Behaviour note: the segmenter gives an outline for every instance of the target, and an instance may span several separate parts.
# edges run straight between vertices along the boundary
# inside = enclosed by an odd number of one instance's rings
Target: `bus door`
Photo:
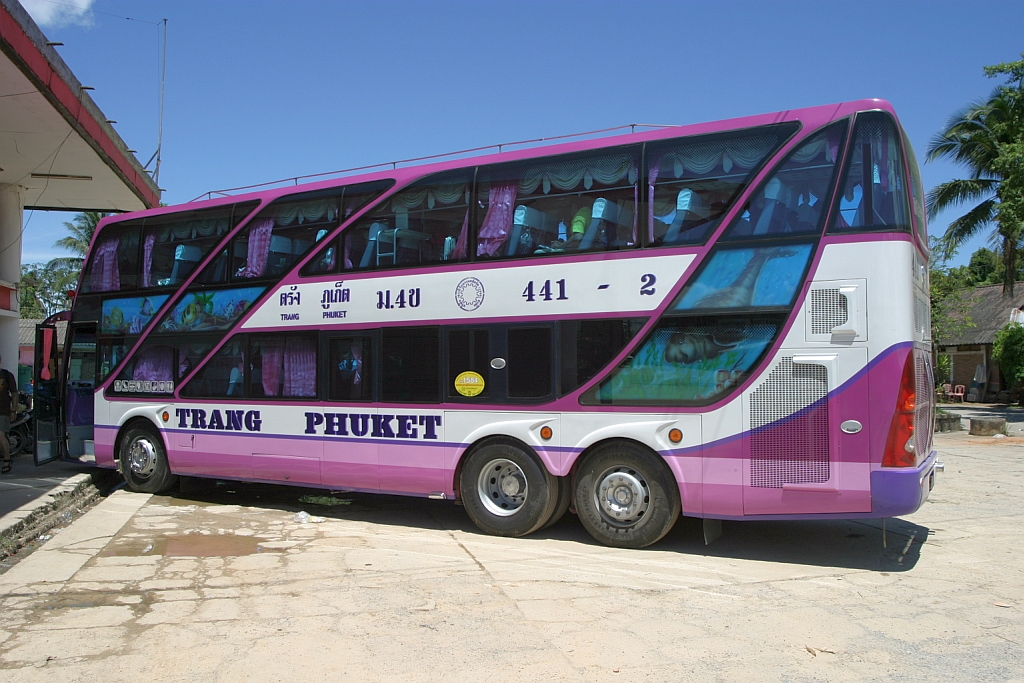
[[[67,380],[64,386],[64,397],[67,458],[85,462],[95,462],[94,441],[94,423],[96,364],[97,354],[97,329],[94,323],[71,325],[68,336],[70,346],[67,363]]]
[[[34,459],[37,466],[59,459],[63,456],[63,431],[61,427],[60,382],[60,356],[58,352],[58,338],[56,325],[45,323],[36,326],[33,379],[33,413],[35,432],[35,444]]]
[[[840,377],[852,377],[867,365],[867,351],[863,347],[814,351],[806,349],[781,352],[760,381],[747,392],[744,402],[745,420],[750,429],[749,438],[745,440],[743,502],[744,514],[817,514],[870,512],[869,414],[870,404],[854,385],[848,390],[837,391]]]

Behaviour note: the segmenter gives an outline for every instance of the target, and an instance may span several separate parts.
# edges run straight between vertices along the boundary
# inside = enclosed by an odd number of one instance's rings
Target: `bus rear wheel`
[[[141,427],[132,427],[125,434],[121,442],[119,457],[121,472],[130,490],[143,493],[163,493],[172,488],[177,482],[177,476],[171,473],[162,439],[149,428]]]
[[[595,539],[608,546],[627,548],[642,548],[657,542],[669,532],[678,519],[681,507],[677,486],[668,467],[658,456],[637,445],[619,442],[600,446],[586,458],[578,470],[575,503],[577,514],[582,524]]]
[[[469,456],[463,468],[460,479],[460,489],[464,507],[472,520],[483,531],[493,536],[521,537],[536,531],[551,519],[558,503],[558,483],[527,447],[511,441],[491,441],[474,450]]]

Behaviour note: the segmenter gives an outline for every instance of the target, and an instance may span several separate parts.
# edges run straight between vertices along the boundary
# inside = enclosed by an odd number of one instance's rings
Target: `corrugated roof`
[[[1014,297],[1004,296],[1002,284],[975,287],[968,296],[970,303],[968,314],[974,326],[965,329],[950,339],[936,339],[936,344],[942,346],[977,344],[994,344],[995,334],[1010,322],[1010,312],[1015,308],[1024,308],[1024,282],[1016,282]]]
[[[35,327],[43,321],[40,319],[24,319],[19,319],[19,346],[34,346],[35,342]],[[67,326],[67,321],[57,321],[56,326],[59,343],[62,347],[64,343]]]

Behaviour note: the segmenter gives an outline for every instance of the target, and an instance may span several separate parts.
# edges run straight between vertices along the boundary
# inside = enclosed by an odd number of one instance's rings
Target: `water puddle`
[[[212,535],[189,534],[174,536],[163,536],[152,539],[125,539],[109,546],[102,552],[101,556],[137,557],[142,556],[187,557],[230,557],[250,555],[262,552],[281,552],[281,550],[261,547],[261,540],[253,537],[230,535]]]

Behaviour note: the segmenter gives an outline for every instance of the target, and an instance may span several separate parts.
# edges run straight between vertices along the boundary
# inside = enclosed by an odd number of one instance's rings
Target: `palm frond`
[[[962,216],[951,222],[941,239],[943,251],[947,258],[951,257],[962,244],[986,227],[994,222],[997,200],[993,198],[982,202]]]
[[[981,179],[968,179],[952,180],[941,184],[931,189],[926,195],[926,207],[929,218],[934,219],[936,215],[947,209],[966,203],[979,201],[995,195],[1000,181],[989,178]]]

